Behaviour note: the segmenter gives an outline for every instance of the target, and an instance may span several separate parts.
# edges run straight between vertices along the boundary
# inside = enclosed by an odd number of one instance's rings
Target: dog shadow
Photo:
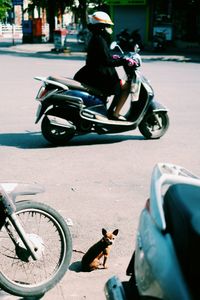
[[[73,262],[69,267],[69,270],[72,271],[77,272],[75,273],[83,272],[82,267],[81,261],[77,261]]]
[[[82,269],[82,266],[81,261],[77,261],[73,262],[69,267],[69,270],[77,273],[83,272],[84,273],[90,272],[88,273],[92,272],[92,270],[90,271],[86,271]],[[102,267],[102,268],[97,269],[100,271],[100,270],[104,270],[106,269]]]

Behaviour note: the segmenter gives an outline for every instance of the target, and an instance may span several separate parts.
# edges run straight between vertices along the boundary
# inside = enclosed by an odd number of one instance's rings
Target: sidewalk
[[[75,37],[69,37],[67,41],[67,47],[70,51],[65,52],[54,51],[54,44],[52,43],[27,44],[23,44],[19,40],[17,41],[4,42],[4,44],[0,38],[0,54],[11,54],[39,56],[44,57],[76,59],[85,59],[86,54],[83,43],[78,43]],[[155,60],[164,61],[192,62],[200,63],[200,49],[177,49],[167,49],[166,52],[160,53],[145,50],[140,52],[143,61],[150,61],[148,60],[157,61]]]
[[[65,52],[61,51],[56,51],[53,43],[34,43],[28,44],[24,43],[24,45],[21,40],[15,40],[13,41],[12,39],[2,40],[0,37],[0,54],[16,54],[24,56],[24,55],[35,56],[47,57],[70,58],[85,58],[86,54],[84,50],[84,46],[82,43],[78,43],[75,37],[68,38],[66,48],[70,50]]]

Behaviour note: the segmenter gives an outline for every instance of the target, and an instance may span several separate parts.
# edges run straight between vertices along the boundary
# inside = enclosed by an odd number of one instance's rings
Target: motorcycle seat
[[[186,184],[177,184],[170,186],[167,192],[164,197],[164,210],[167,227],[167,232],[169,232],[171,236],[179,262],[185,278],[193,295],[193,299],[200,299],[200,287],[199,283],[200,273],[200,187],[192,185]]]
[[[81,83],[73,79],[60,76],[49,76],[48,79],[54,81],[61,83],[69,87],[69,88],[83,91],[90,92],[95,95],[101,97],[105,97],[105,95],[99,90],[88,85],[84,84]]]

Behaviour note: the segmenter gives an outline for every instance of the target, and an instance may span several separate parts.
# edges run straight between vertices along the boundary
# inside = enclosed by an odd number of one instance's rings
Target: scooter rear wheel
[[[47,116],[44,116],[41,126],[42,133],[45,139],[51,143],[55,145],[67,145],[69,140],[73,137],[75,133],[73,129],[60,126],[52,125],[49,120]]]
[[[139,125],[139,129],[142,135],[148,139],[157,139],[163,136],[166,132],[169,126],[169,118],[167,112],[162,111],[158,111],[156,112],[152,112],[147,114]]]

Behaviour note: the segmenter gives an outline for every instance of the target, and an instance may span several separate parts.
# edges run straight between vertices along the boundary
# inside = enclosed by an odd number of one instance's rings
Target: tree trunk
[[[79,5],[80,13],[81,23],[84,29],[85,28],[87,27],[87,17],[86,13],[87,9],[86,0],[79,0]]]
[[[55,23],[55,11],[56,13],[55,5],[55,1],[48,0],[48,19],[50,34],[49,42],[53,42],[54,41],[54,37]]]

